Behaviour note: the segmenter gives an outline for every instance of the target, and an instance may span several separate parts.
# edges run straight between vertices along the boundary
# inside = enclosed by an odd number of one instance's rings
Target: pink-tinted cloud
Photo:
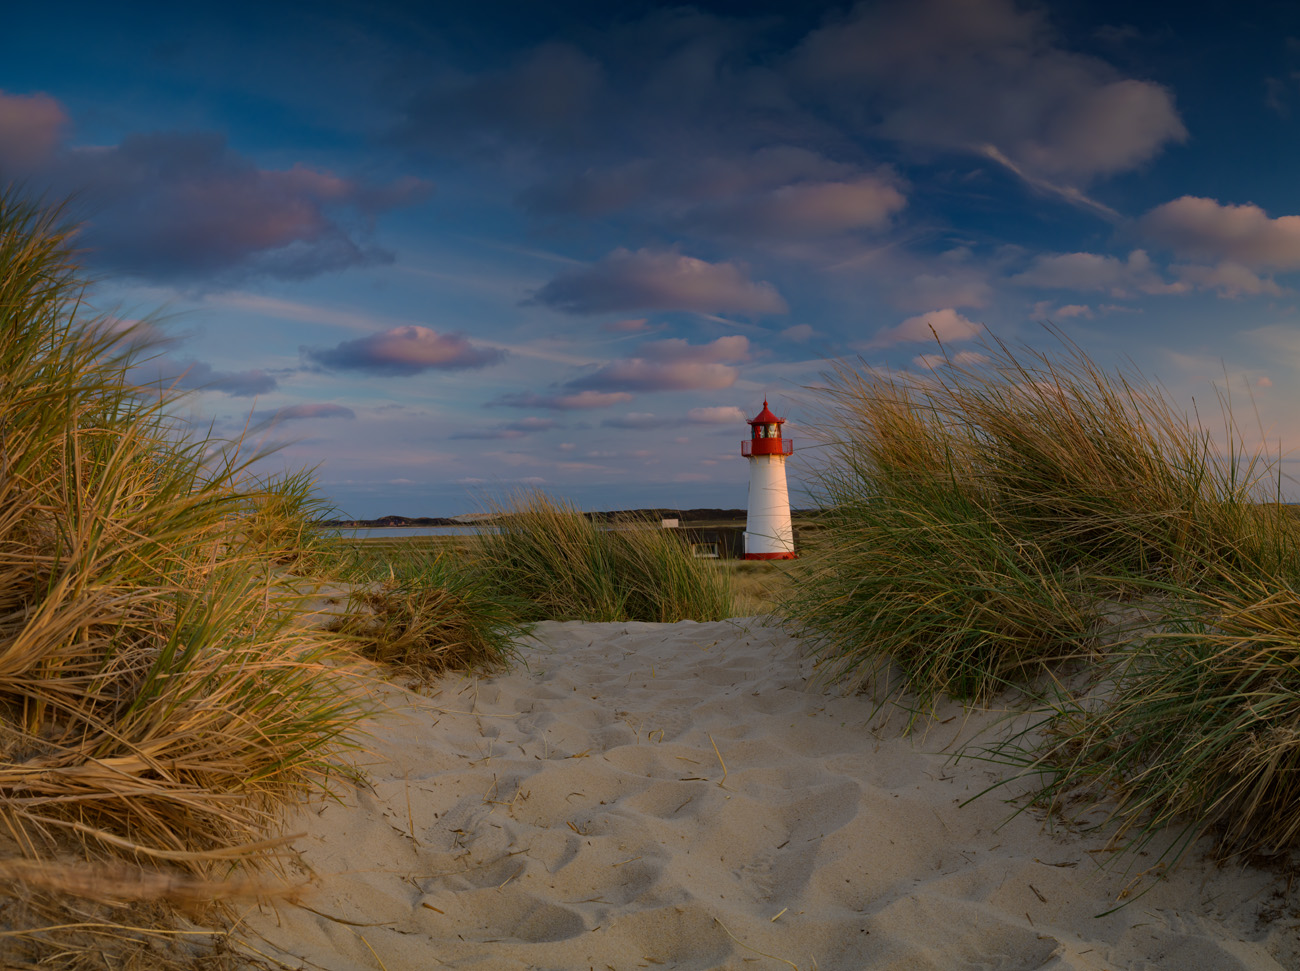
[[[652,413],[640,413],[634,412],[619,417],[602,420],[601,425],[605,427],[610,427],[633,430],[650,428],[663,425],[664,421]]]
[[[341,418],[346,419],[355,419],[356,415],[352,409],[332,403],[315,403],[289,406],[271,411],[255,412],[253,418],[260,422],[280,423],[293,420]]]
[[[1031,313],[1032,317],[1039,320],[1055,321],[1077,317],[1090,318],[1094,317],[1094,312],[1090,306],[1079,304],[1072,304],[1057,306],[1050,301],[1039,301],[1034,306]]]
[[[1104,61],[1058,48],[1043,11],[1006,0],[916,0],[903,4],[861,4],[808,36],[792,58],[792,71],[806,88],[839,105],[852,119],[871,126],[878,135],[906,143],[986,154],[988,147],[1030,176],[1057,178],[1077,183],[1133,168],[1154,157],[1167,143],[1187,138],[1169,91],[1158,84],[1126,78]]]
[[[893,178],[879,175],[865,175],[849,181],[801,183],[783,186],[757,196],[741,196],[723,203],[698,209],[689,219],[696,228],[725,235],[749,237],[758,236],[782,239],[829,236],[856,231],[880,231],[890,227],[894,215],[905,207],[907,201]]]
[[[231,396],[252,396],[267,393],[277,388],[278,382],[276,378],[259,369],[235,372],[214,370],[208,363],[194,361],[176,364],[178,371],[177,386],[186,389],[221,392]]]
[[[259,274],[295,280],[359,265],[392,261],[391,254],[367,240],[375,213],[421,202],[431,192],[431,184],[409,176],[384,184],[348,178],[301,163],[284,170],[263,169],[228,146],[223,135],[207,132],[130,133],[116,146],[77,147],[64,140],[66,116],[60,103],[45,95],[17,96],[0,93],[0,180],[19,180],[36,191],[74,197],[76,214],[86,219],[79,242],[92,262],[123,274],[165,280],[203,279],[206,284]]]
[[[749,339],[741,335],[723,336],[703,345],[694,345],[683,339],[669,339],[645,343],[638,348],[638,356],[654,361],[668,363],[684,362],[709,363],[735,362],[749,360]]]
[[[738,376],[738,370],[726,362],[746,361],[749,356],[749,341],[743,336],[734,335],[696,346],[678,338],[641,344],[637,356],[611,362],[569,383],[569,387],[580,389],[651,391],[676,390],[716,390],[733,386]]]
[[[812,150],[790,145],[773,145],[735,154],[688,157],[678,153],[664,153],[604,167],[585,168],[581,173],[550,179],[524,193],[521,201],[529,208],[542,213],[599,217],[639,205],[664,206],[686,213],[689,223],[720,201],[763,196],[784,186],[850,180],[861,174],[855,166],[831,160]]]
[[[720,390],[733,386],[738,377],[737,369],[729,365],[688,361],[666,362],[649,361],[643,358],[631,358],[613,362],[588,375],[571,382],[568,386],[577,389],[628,389],[636,391],[697,390]]]
[[[950,307],[910,317],[894,327],[880,331],[864,348],[878,348],[903,343],[928,342],[933,343],[937,337],[939,341],[946,343],[968,340],[980,335],[984,326],[970,320]]]
[[[1222,205],[1214,199],[1184,196],[1150,210],[1139,222],[1139,231],[1147,238],[1183,257],[1216,262],[1225,261],[1256,270],[1263,269],[1300,270],[1300,216],[1282,216],[1272,219],[1257,205]]]
[[[647,318],[634,318],[600,324],[600,330],[611,333],[638,333],[649,329]]]
[[[383,375],[408,376],[432,369],[444,370],[478,368],[497,363],[505,358],[505,351],[477,346],[460,333],[442,334],[422,326],[412,325],[395,328],[355,340],[343,342],[332,348],[324,349],[301,348],[304,358],[331,370],[358,370]]]
[[[785,328],[780,332],[781,336],[788,340],[801,343],[810,340],[816,333],[811,325],[804,323]]]
[[[67,116],[58,100],[43,93],[24,95],[8,94],[0,89],[0,173],[8,172],[10,177],[27,174],[48,160],[61,140],[63,130],[67,123]]]
[[[534,301],[575,315],[636,310],[683,310],[704,313],[737,313],[755,316],[788,312],[786,303],[770,283],[751,281],[740,266],[728,262],[710,263],[671,251],[639,250],[635,252],[619,248],[589,267],[563,274],[538,290]]]
[[[711,407],[701,407],[690,409],[687,413],[688,421],[699,424],[732,424],[744,426],[749,417],[736,406],[713,406]]]
[[[157,351],[167,340],[153,328],[136,322],[124,322],[110,329],[119,331],[124,347],[132,349],[136,362],[130,367],[128,379],[139,386],[223,393],[233,397],[249,397],[271,392],[279,386],[277,378],[263,370],[229,371],[216,370],[208,363],[195,360],[180,360]]]
[[[465,430],[452,433],[449,438],[455,440],[506,440],[522,438],[532,434],[549,430],[557,426],[557,422],[553,419],[531,416],[517,421],[501,423],[489,429],[479,430]]]
[[[924,354],[913,358],[913,364],[920,369],[933,370],[946,366],[967,367],[976,367],[988,363],[992,359],[987,355],[976,351],[964,350],[951,355],[935,354]]]
[[[1011,277],[1010,283],[1044,289],[1089,290],[1104,291],[1116,297],[1127,297],[1136,292],[1151,294],[1184,293],[1188,288],[1186,284],[1166,282],[1155,269],[1148,254],[1140,249],[1131,252],[1126,260],[1107,255],[1087,253],[1050,254],[1037,257],[1028,270]]]
[[[625,392],[607,392],[587,390],[574,393],[542,394],[527,392],[505,394],[487,403],[489,407],[501,406],[519,408],[542,408],[558,410],[579,410],[603,408],[632,401],[633,395]]]
[[[1281,296],[1285,291],[1273,279],[1263,278],[1239,263],[1223,262],[1214,266],[1192,265],[1172,265],[1169,270],[1183,283],[1198,289],[1214,290],[1226,297],[1252,296],[1264,294],[1272,296]]]

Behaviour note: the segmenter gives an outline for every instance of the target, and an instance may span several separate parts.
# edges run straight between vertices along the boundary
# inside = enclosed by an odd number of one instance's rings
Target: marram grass
[[[332,749],[365,712],[348,689],[348,662],[333,639],[291,625],[292,600],[273,583],[264,550],[231,542],[250,511],[247,468],[232,451],[183,436],[169,417],[170,397],[134,386],[130,370],[141,343],[109,319],[86,310],[76,264],[55,214],[0,192],[0,858],[118,860],[214,879],[237,862],[268,858],[279,806],[318,789],[336,768]],[[2,939],[6,959],[36,962],[73,944],[55,934]],[[0,891],[0,924],[20,924],[24,898],[21,879]],[[260,487],[259,499],[282,487]]]
[[[1224,435],[1216,437],[1173,407],[1162,388],[1133,375],[1105,373],[1070,341],[1055,355],[991,344],[979,365],[948,364],[924,375],[889,374],[843,365],[820,388],[828,458],[818,478],[825,528],[795,567],[796,581],[783,605],[790,623],[820,646],[822,669],[833,677],[870,681],[895,664],[922,712],[941,695],[980,699],[1011,685],[1044,700],[1038,730],[984,744],[984,755],[1039,779],[1042,799],[1058,809],[1079,804],[1106,809],[1118,833],[1139,846],[1168,826],[1180,830],[1175,852],[1207,832],[1228,852],[1279,852],[1300,846],[1300,530],[1282,503],[1278,461],[1245,448],[1227,400],[1223,400]],[[1093,661],[1097,679],[1092,691],[1076,695],[1041,677],[1072,658]],[[1142,621],[1118,638],[1102,638],[1102,615],[1119,600],[1143,604]]]
[[[496,591],[468,562],[454,562],[449,552],[409,543],[402,547],[385,549],[379,559],[369,556],[364,546],[342,554],[335,570],[354,587],[346,613],[333,627],[367,657],[392,668],[416,682],[428,681],[452,670],[491,672],[505,668],[516,656],[515,640],[526,633],[529,626],[516,619],[526,606],[515,597]]]
[[[571,504],[531,491],[497,506],[491,528],[478,536],[469,556],[484,582],[502,595],[511,595],[526,603],[519,618],[524,621],[555,620],[676,622],[682,620],[711,621],[731,616],[732,600],[729,578],[693,556],[688,545],[675,530],[660,529],[651,521],[605,530]]]

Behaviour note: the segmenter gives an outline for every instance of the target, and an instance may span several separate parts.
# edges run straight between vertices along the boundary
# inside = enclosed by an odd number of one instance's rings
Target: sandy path
[[[247,939],[260,950],[332,970],[453,968],[472,969],[860,969],[1276,969],[1300,967],[1298,898],[1281,898],[1273,876],[1190,860],[1171,874],[1136,875],[1149,862],[1134,856],[1131,869],[1099,870],[1101,840],[1051,832],[1030,812],[1006,822],[1011,809],[994,795],[960,807],[995,776],[985,762],[951,763],[944,751],[993,719],[991,715],[958,716],[919,739],[900,738],[868,699],[809,689],[797,640],[753,621],[669,625],[544,623],[525,645],[525,666],[495,679],[449,679],[433,699],[385,687],[393,711],[375,721],[374,789],[311,808],[290,825],[309,833],[296,844],[318,882],[300,906],[263,907],[248,914]],[[1102,918],[1127,885],[1141,897]]]

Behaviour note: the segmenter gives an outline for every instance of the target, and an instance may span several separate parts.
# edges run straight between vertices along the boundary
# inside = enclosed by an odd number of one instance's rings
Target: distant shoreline
[[[747,514],[745,509],[702,508],[685,510],[658,508],[589,512],[583,514],[601,523],[633,522],[647,520],[677,519],[681,525],[725,524],[744,524]],[[322,528],[336,529],[340,528],[359,529],[422,527],[454,527],[479,524],[487,524],[501,517],[491,513],[466,515],[454,517],[411,517],[392,515],[371,519],[333,519],[316,521],[313,525]]]

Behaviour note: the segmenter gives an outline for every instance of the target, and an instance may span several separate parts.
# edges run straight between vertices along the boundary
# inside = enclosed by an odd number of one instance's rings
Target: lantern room
[[[793,442],[782,439],[780,426],[785,422],[785,418],[780,418],[770,411],[767,400],[764,400],[762,409],[755,418],[748,420],[751,427],[751,439],[742,442],[741,455],[747,457],[761,455],[792,455]]]

